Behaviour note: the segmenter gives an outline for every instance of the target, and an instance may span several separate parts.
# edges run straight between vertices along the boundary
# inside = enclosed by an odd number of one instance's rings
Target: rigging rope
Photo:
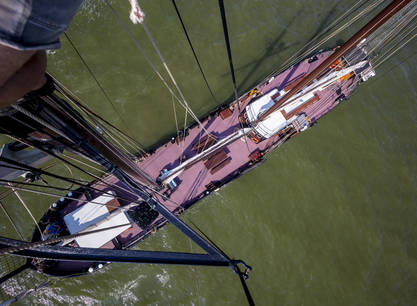
[[[71,156],[67,154],[63,153],[61,153],[61,155],[73,161],[77,162],[94,170],[101,173],[101,175],[108,174],[107,172],[103,170],[93,166],[89,164]]]
[[[126,188],[119,186],[110,184],[105,181],[100,177],[89,172],[66,160],[59,156],[54,153],[34,144],[22,139],[14,137],[18,140],[28,145],[38,149],[49,154],[54,157],[62,161],[67,163],[76,169],[88,175],[102,183],[107,186],[111,188],[119,189],[131,195],[135,198],[138,196],[130,190]],[[20,165],[24,169],[28,169],[31,171],[43,173],[63,180],[69,181],[68,179],[51,174],[49,174],[42,170],[38,169],[13,161],[8,160],[3,157],[0,157],[0,160],[4,160],[9,161],[9,163]],[[166,201],[164,205],[169,206],[167,202],[172,203],[179,208],[180,204],[167,197],[157,190],[148,186],[144,186],[149,190],[155,194],[159,195]]]
[[[129,189],[116,185],[110,184],[103,179],[103,178],[91,173],[80,167],[66,160],[52,152],[48,151],[41,147],[26,140],[14,137],[14,139],[47,153],[59,160],[69,164],[76,169],[90,176],[95,179],[102,184],[108,187],[125,192],[131,195],[135,198],[138,196]],[[28,169],[31,171],[36,171],[62,180],[71,182],[66,178],[60,177],[56,175],[47,173],[43,170],[34,168],[23,164],[17,163],[14,160],[9,162],[19,165],[24,168],[18,168],[24,170]],[[174,204],[177,208],[180,204],[173,200],[167,197],[160,192],[150,187],[147,186],[145,187],[155,194],[161,196],[164,200]],[[165,206],[169,206],[167,202],[165,202]],[[1,160],[6,158],[0,157],[0,161]],[[77,181],[76,184],[81,185]]]
[[[379,66],[391,57],[412,40],[416,37],[416,34],[415,34],[409,38],[404,42],[404,41],[408,36],[414,32],[417,27],[417,23],[413,28],[409,29],[407,33],[401,33],[404,35],[399,36],[398,33],[394,33],[397,34],[397,35],[392,38],[393,33],[391,31],[388,35],[389,41],[392,42],[397,38],[400,37],[399,41],[397,42],[381,55],[375,60],[375,68]],[[401,24],[402,22],[393,29],[400,27],[398,26],[402,26],[401,30],[402,29],[415,19],[417,15],[415,13],[405,24]],[[417,11],[417,6],[413,9]],[[372,51],[376,49],[376,47],[372,50]]]
[[[5,199],[10,196],[13,192],[11,190],[7,190],[1,193],[0,194],[0,201]],[[56,162],[52,163],[54,164],[49,165],[43,169],[41,170],[46,170],[56,165],[58,163]],[[20,141],[13,137],[9,135],[5,135],[8,136],[12,139],[18,141]]]
[[[25,115],[31,119],[43,125],[55,133],[71,142],[72,142],[71,139],[59,130],[54,127],[50,124],[45,121],[34,114],[28,111],[19,105],[17,104],[13,104],[12,107]]]
[[[373,9],[380,4],[386,0],[377,0],[376,2],[372,3],[367,7],[345,23],[340,27],[336,29],[314,45],[311,44],[318,39],[334,26],[335,26],[347,16],[346,12],[343,14],[322,31],[314,37],[311,41],[307,43],[301,48],[291,57],[284,62],[280,67],[280,68],[274,71],[264,78],[264,81],[267,80],[273,76],[278,74],[284,71],[288,67],[293,65],[297,63],[303,59],[315,50],[316,50],[325,43],[351,25],[364,15],[368,13]],[[351,7],[354,8],[364,0],[361,0]],[[312,45],[309,49],[303,52],[301,51],[310,45]]]
[[[233,63],[231,50],[229,37],[226,17],[224,5],[223,0],[218,0],[221,16],[223,29],[226,47],[228,56],[231,74],[233,84],[235,100],[237,105],[238,113],[240,116],[241,112],[241,111],[238,93],[235,76],[235,73]],[[246,132],[244,132],[245,135],[243,136],[248,152],[250,152],[250,150],[247,141]],[[239,124],[241,129],[243,130],[243,126],[240,120],[239,119]]]
[[[75,184],[94,191],[101,193],[107,193],[100,189],[94,188],[87,184],[88,182],[81,180],[70,179],[39,169],[37,169],[27,165],[2,157],[0,157],[0,161],[6,162],[7,164],[2,166],[14,169],[21,170],[25,170],[34,171],[38,170],[38,173],[53,177],[53,178],[58,179]],[[68,162],[69,164],[83,172],[99,180],[99,183],[94,183],[98,185],[102,183],[106,186],[119,191],[125,192],[133,196],[134,199],[129,199],[118,196],[113,196],[118,199],[119,199],[133,203],[137,203],[137,195],[130,190],[121,186],[110,184],[102,179]],[[39,185],[11,181],[1,180],[0,181],[18,183],[22,185],[29,185],[47,188],[54,188],[58,190],[62,190],[69,191],[69,189],[62,188],[58,187]],[[175,207],[170,208],[176,208],[180,206],[178,203],[164,196],[163,194],[156,190],[148,187],[149,190],[158,195],[169,202],[175,204]],[[35,190],[19,187],[14,188],[18,189],[50,196],[62,197],[61,195],[43,192],[39,192]],[[66,198],[73,200],[81,201],[82,200],[65,196],[63,197]],[[17,167],[9,165],[8,164],[12,164],[17,165]],[[168,207],[168,203],[164,204]],[[59,157],[52,155],[57,158]]]
[[[395,49],[392,53],[388,55],[381,61],[376,64],[375,67],[376,68],[378,67],[391,57],[396,53],[402,48],[406,45],[417,36],[417,33],[414,34],[414,35],[401,45]]]
[[[174,98],[171,95],[172,99],[172,103],[174,118],[177,134],[178,137],[179,128],[176,109]]]
[[[398,68],[399,67],[403,64],[411,60],[412,59],[417,55],[417,51],[411,55],[407,57],[407,58],[396,64],[392,65],[386,69],[384,70],[387,71],[393,71],[393,70]],[[386,73],[381,73],[381,75],[377,77],[370,80],[371,83],[368,85],[367,86],[369,87],[374,85],[378,83],[376,81],[383,77],[385,74]]]
[[[185,98],[181,90],[169,68],[165,59],[162,55],[162,54],[153,37],[149,30],[144,21],[141,23],[147,35],[151,42],[161,61],[170,78],[178,92],[182,100],[185,107],[184,107],[186,111],[184,120],[186,125],[187,116],[187,112],[195,119],[203,130],[207,133],[208,137],[209,137],[213,138],[192,110]],[[185,133],[186,126],[184,126],[184,131]],[[184,132],[183,139],[185,139],[185,134]]]
[[[61,100],[54,96],[42,96],[43,101],[46,102],[53,111],[50,115],[52,118],[62,130],[66,130],[68,135],[72,138],[72,142],[78,146],[84,153],[88,157],[97,161],[103,166],[107,168],[107,171],[112,172],[116,169],[115,164],[110,160],[115,160],[118,165],[126,165],[125,169],[146,182],[150,184],[155,184],[154,179],[148,174],[138,168],[130,158],[109,142],[102,139],[97,133],[84,119],[81,115],[68,105],[65,101]],[[106,157],[95,148],[85,141],[85,136],[79,136],[82,135],[89,135],[88,138],[95,140],[95,145],[105,151],[110,155],[110,159]],[[64,122],[72,122],[72,127]],[[46,108],[47,114],[50,112],[49,108]],[[55,113],[59,114],[58,118]]]
[[[192,112],[184,96],[171,71],[157,44],[155,40],[149,30],[144,21],[141,23],[148,37],[151,42],[161,61],[170,78],[178,92],[183,102],[186,106],[186,110]]]
[[[233,84],[234,92],[235,99],[237,103],[239,111],[240,114],[240,108],[238,98],[238,94],[235,76],[235,73],[233,63],[231,50],[228,31],[227,23],[226,18],[224,5],[223,0],[219,0],[219,5],[221,16],[223,28],[226,47],[228,56],[231,74]]]
[[[26,144],[50,155],[63,162],[67,163],[76,169],[107,185],[108,187],[122,190],[134,195],[133,193],[116,185],[111,185],[98,176],[89,172],[82,168],[66,160],[52,152],[45,149],[37,145],[26,140],[21,139],[16,137],[16,139]],[[74,182],[76,180],[70,180],[67,178],[63,177],[53,174],[47,172],[41,169],[34,168],[24,164],[18,163],[15,161],[9,160],[1,156],[0,159],[10,164],[14,164],[19,166],[24,170],[28,169],[30,171],[48,175],[62,180],[70,182]],[[81,183],[77,183],[78,185]],[[84,183],[86,182],[81,182]]]
[[[306,56],[334,37],[356,21],[362,16],[381,3],[386,0],[380,0],[370,5],[352,18],[348,20],[348,22],[343,25],[318,42],[312,46],[313,42],[323,35],[329,30],[336,25],[342,20],[352,11],[361,4],[365,0],[361,0],[356,3],[333,22],[318,34],[301,48],[291,57],[284,62],[281,67],[291,66],[298,62]],[[301,52],[306,48],[311,45],[312,45],[308,50]]]
[[[184,125],[182,133],[181,150],[180,161],[180,165],[182,162],[185,149],[185,141],[187,126],[187,118],[188,112],[185,112],[184,117]]]
[[[218,102],[214,95],[213,91],[212,90],[204,73],[196,53],[193,46],[182,18],[177,6],[175,0],[171,0],[174,7],[178,17],[183,29],[184,33],[185,34],[190,47],[194,56],[194,58],[198,66],[203,78],[210,93],[215,103],[218,104]]]
[[[106,192],[93,187],[86,184],[86,181],[81,180],[71,179],[39,169],[34,168],[30,166],[2,157],[0,157],[0,161],[7,163],[0,166],[4,167],[20,170],[38,171],[39,174],[47,175],[47,176],[67,182],[71,182],[77,185],[100,193],[107,194]],[[28,183],[18,182],[20,185],[29,185],[41,187],[46,188],[52,188],[63,191],[61,190],[69,191],[69,189],[58,187],[47,186],[41,185],[37,185],[32,183]],[[116,190],[129,192],[128,190],[121,187],[117,185],[110,184],[102,180],[100,180],[104,183],[109,187]],[[119,196],[114,197],[125,201],[136,202],[131,199],[124,198]],[[21,189],[22,187],[12,186],[17,189]],[[136,200],[137,195],[131,193]],[[79,199],[68,197],[70,199],[75,200]],[[7,181],[0,179],[0,181],[8,182]],[[17,183],[17,182],[11,181],[13,183]],[[51,195],[57,195],[55,194],[48,194]],[[5,187],[9,187],[6,184]],[[93,176],[92,174],[89,175]]]
[[[32,242],[25,243],[20,246],[15,246],[3,248],[0,249],[0,255],[11,254],[21,251],[35,248],[48,245],[50,244],[62,242],[64,240],[73,240],[80,237],[105,231],[122,227],[129,225],[132,225],[132,223],[123,223],[125,224],[114,225],[116,226],[107,227],[86,232],[81,232],[74,234],[63,236],[42,241]]]
[[[21,232],[17,227],[15,223],[9,214],[0,199],[0,207],[13,227],[19,237],[23,240],[24,240],[24,238]]]
[[[51,75],[50,75],[54,81],[57,90],[69,101],[79,109],[89,116],[89,118],[95,122],[90,116],[91,115],[95,117],[113,129],[117,132],[120,138],[125,137],[125,141],[130,142],[130,146],[133,146],[133,148],[138,148],[141,152],[145,153],[144,146],[139,142],[122,131],[105,119],[87,107],[87,106],[80,102],[80,100],[77,96]]]
[[[350,20],[345,24],[329,35],[326,39],[322,40],[319,44],[320,44],[325,41],[332,37],[343,29],[344,29],[349,25],[353,23],[353,22],[357,20],[366,13],[370,12],[373,9],[382,2],[383,2],[383,0],[379,0],[374,3],[371,4],[362,11],[360,13]],[[404,8],[402,10],[407,12],[409,8],[412,4],[409,4],[409,6]],[[408,14],[412,14],[412,12]],[[376,35],[376,31],[374,34]],[[318,45],[314,46],[317,47]],[[299,58],[298,56],[297,61]],[[272,74],[275,75],[275,73]]]
[[[119,137],[120,141],[118,140],[114,134],[115,132],[99,124],[98,120],[95,119],[91,113],[82,108],[78,105],[74,103],[72,103],[74,107],[75,108],[82,113],[84,113],[90,120],[90,124],[96,127],[96,131],[103,136],[107,136],[108,139],[112,141],[118,146],[123,149],[126,154],[130,156],[129,157],[133,158],[132,152],[128,150],[125,146],[129,145],[130,148],[133,149],[133,152],[137,153],[136,150],[138,147],[140,152],[141,150],[140,146],[133,146],[128,142],[126,142],[124,146],[121,142],[121,135],[123,135],[123,133],[119,133],[117,136]]]
[[[29,208],[26,204],[23,199],[20,195],[16,189],[17,188],[19,188],[10,183],[8,183],[8,184],[13,191],[16,196],[21,203],[24,207],[32,219],[35,224],[35,225],[39,231],[41,237],[43,237],[42,231],[41,230],[37,222]]]
[[[69,35],[65,32],[64,33],[65,37],[66,37],[73,49],[76,53],[87,70],[96,83],[102,93],[123,124],[128,131],[133,135],[134,135],[130,129],[126,122],[122,117],[120,113],[99,81],[92,70],[87,63],[71,39]]]
[[[393,25],[389,24],[383,27],[380,31],[375,33],[368,38],[372,44],[372,40],[376,40],[377,42],[367,53],[371,53],[381,46],[382,42],[386,44],[393,41],[400,36],[401,40],[405,35],[398,35],[403,33],[400,32],[413,21],[417,15],[413,13],[417,12],[417,5],[403,15],[398,24]],[[388,34],[382,33],[386,35],[378,42],[377,39],[378,35],[382,35],[381,31],[388,27],[389,27]],[[405,34],[406,37],[409,33]],[[415,29],[414,28],[411,32]]]
[[[77,198],[53,193],[49,192],[36,190],[24,187],[16,187],[16,189],[27,192],[47,196],[54,197],[60,199],[64,198],[64,199],[85,203],[90,203],[97,206],[105,206],[117,210],[127,211],[131,208],[117,206],[115,205],[109,205],[94,201],[95,200],[82,200]],[[104,194],[110,196],[108,197],[113,197],[116,199],[120,199],[135,204],[140,204],[134,201],[128,200],[127,200],[118,196],[115,196],[106,192],[102,191],[101,190],[101,194]],[[54,186],[49,187],[49,188],[64,191],[70,191],[70,190]],[[33,184],[28,184],[31,186],[48,188],[46,186],[39,185]],[[11,188],[6,185],[2,184],[0,184],[0,186],[6,187],[7,188]]]
[[[142,47],[129,29],[120,16],[114,9],[111,5],[108,0],[103,0],[111,11],[130,38],[135,45],[137,49],[141,52],[145,59],[170,93],[178,102],[184,109],[190,113],[193,118],[206,133],[208,136],[209,134],[205,127],[194,113],[189,107],[189,106],[182,101],[174,92],[152,62],[147,55],[145,51]]]
[[[24,187],[20,187],[27,185],[37,187],[47,188],[54,189],[58,191],[65,191],[67,192],[72,190],[64,188],[55,186],[47,186],[30,183],[24,183],[12,181],[7,181],[0,178],[0,182],[6,182],[19,183],[19,187],[12,187],[5,184],[0,183],[0,185],[6,188],[10,188],[33,193],[60,198],[86,203],[90,203],[95,205],[118,209],[123,210],[128,210],[129,208],[112,205],[109,205],[97,202],[93,200],[81,200],[81,199],[66,195],[62,195],[53,193],[36,190]],[[132,203],[139,204],[139,202],[108,193],[105,191],[96,189],[96,188],[75,182],[75,184],[79,185],[87,189],[92,190],[101,194],[107,195],[111,197]]]
[[[196,228],[199,233],[217,249],[223,256],[227,258],[232,265],[234,271],[238,276],[245,294],[247,301],[250,306],[254,306],[255,304],[250,292],[250,291],[246,283],[246,280],[248,276],[248,274],[247,274],[252,268],[242,262],[234,261],[230,259],[230,258],[216,243],[191,220],[188,217],[187,220]],[[240,270],[239,263],[243,263],[246,269],[245,273]]]

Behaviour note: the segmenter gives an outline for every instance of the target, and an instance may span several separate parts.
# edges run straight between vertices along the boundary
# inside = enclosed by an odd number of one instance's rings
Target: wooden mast
[[[286,94],[280,99],[278,104],[274,104],[273,106],[260,116],[256,123],[264,119],[276,110],[307,85],[317,78],[337,60],[351,50],[362,41],[386,22],[395,14],[408,4],[415,0],[395,0],[390,4],[375,17],[358,32],[347,41],[342,47],[337,50],[324,61],[320,65],[304,78]]]

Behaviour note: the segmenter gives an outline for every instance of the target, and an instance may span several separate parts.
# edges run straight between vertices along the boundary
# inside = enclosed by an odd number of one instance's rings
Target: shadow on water
[[[251,67],[251,68],[246,74],[242,81],[238,85],[238,93],[241,93],[249,88],[253,88],[263,80],[264,76],[257,78],[248,85],[245,84],[250,81],[254,75],[268,58],[279,55],[281,53],[299,44],[298,41],[287,45],[283,40],[288,31],[299,17],[303,14],[303,10],[298,10],[297,12],[286,26],[277,36],[272,42],[267,43],[262,56],[257,59],[235,69],[237,71],[243,71]],[[336,4],[331,8],[315,31],[307,41],[310,41],[330,24],[333,20],[331,18],[335,13],[339,4]],[[169,132],[160,137],[158,141],[145,149],[152,150],[166,142],[169,138],[177,136]],[[234,99],[234,95],[232,92],[224,101],[224,103],[230,102]],[[221,76],[223,77],[230,77],[230,71],[229,71]],[[305,52],[304,48],[297,53],[297,56]],[[343,42],[338,42],[338,44],[342,44]],[[206,113],[203,117],[207,115]]]
[[[243,79],[238,86],[238,92],[246,91],[248,88],[252,88],[258,84],[262,81],[263,77],[258,78],[249,85],[245,85],[252,77],[266,60],[271,57],[279,54],[286,50],[287,50],[299,44],[296,42],[287,45],[285,42],[281,41],[295,21],[299,18],[302,13],[302,10],[299,10],[294,16],[288,24],[284,30],[283,29],[276,38],[264,48],[264,53],[258,60],[252,61],[236,69],[236,71],[240,71],[245,70],[250,67],[252,67]],[[338,3],[332,7],[324,17],[319,25],[313,34],[309,38],[307,41],[310,42],[326,28],[333,20],[331,17],[335,15],[335,14],[339,5]],[[295,56],[297,57],[304,53],[310,46],[305,46],[297,52]],[[225,101],[231,101],[234,99],[234,95],[232,93]],[[223,77],[230,75],[230,72],[223,74]],[[320,37],[329,32],[327,31],[318,37]],[[338,41],[338,44],[342,44],[343,42]]]
[[[322,39],[332,31],[334,27],[331,28],[322,33],[321,32],[325,30],[334,20],[333,16],[335,16],[340,6],[339,2],[332,7],[324,17],[314,33],[308,38],[307,42],[311,42],[314,40],[318,41]],[[308,44],[298,51],[295,56],[298,57],[304,53],[310,48],[312,44]],[[345,42],[339,38],[336,42],[336,44],[331,46],[325,45],[322,46],[322,49],[327,49],[332,48],[338,45],[341,45]],[[317,50],[315,47],[313,51],[305,55],[305,57],[309,57],[313,55]],[[341,22],[339,21],[338,25]]]
[[[286,45],[286,43],[282,41],[288,30],[291,26],[298,18],[301,13],[300,9],[294,16],[291,20],[286,28],[282,30],[276,38],[264,48],[264,54],[257,60],[251,62],[236,69],[236,71],[246,70],[248,67],[252,67],[240,83],[237,88],[239,93],[241,92],[243,87],[245,88],[251,88],[257,84],[262,80],[258,78],[256,81],[252,82],[250,86],[244,86],[252,77],[266,60],[272,56],[276,56],[296,44]],[[234,100],[234,96],[232,93],[225,101],[230,101]],[[230,72],[223,74],[224,77],[230,75]]]

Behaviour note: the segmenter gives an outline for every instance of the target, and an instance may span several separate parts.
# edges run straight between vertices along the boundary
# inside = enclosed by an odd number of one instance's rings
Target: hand
[[[139,6],[137,0],[130,0],[131,7],[130,16],[129,16],[131,20],[134,24],[141,23],[144,21],[145,14],[144,13]]]

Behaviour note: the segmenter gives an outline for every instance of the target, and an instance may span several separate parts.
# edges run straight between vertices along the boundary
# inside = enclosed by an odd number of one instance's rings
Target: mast
[[[175,213],[171,211],[154,195],[153,191],[148,191],[149,187],[159,186],[151,177],[144,172],[126,155],[99,134],[89,123],[84,120],[82,116],[67,103],[55,95],[52,94],[39,97],[44,102],[42,110],[35,114],[20,107],[19,108],[32,119],[36,119],[41,122],[49,121],[47,124],[59,134],[70,142],[74,144],[88,157],[99,163],[109,172],[121,181],[127,188],[181,231],[209,255],[205,257],[187,258],[180,254],[174,261],[179,259],[178,264],[183,259],[182,263],[190,262],[194,264],[198,262],[198,258],[202,259],[201,264],[212,265],[224,265],[228,265],[235,269],[235,264],[225,254],[209,241],[205,239],[189,226],[177,217]],[[24,168],[33,168],[15,161],[2,157],[1,159],[5,161],[9,164]],[[169,256],[164,259],[169,263]],[[149,262],[150,259],[145,259]]]
[[[102,164],[103,162],[100,158],[94,151],[98,152],[110,162],[111,167],[116,167],[122,170],[137,181],[152,188],[157,188],[158,186],[157,182],[148,174],[137,166],[127,155],[122,152],[111,143],[105,139],[95,130],[82,119],[79,114],[75,112],[65,104],[57,103],[57,101],[52,95],[48,98],[43,97],[42,100],[47,104],[56,112],[59,113],[62,125],[60,128],[63,133],[68,133],[68,127],[70,126],[72,130],[76,132],[77,136],[70,132],[67,136],[70,138],[87,152],[89,152],[90,158],[93,157],[98,162]],[[58,87],[61,92],[62,88]],[[92,147],[96,150],[91,150]],[[111,171],[111,169],[106,170]]]
[[[148,174],[142,170],[127,156],[112,144],[101,137],[94,131],[87,129],[82,130],[85,134],[85,140],[95,148],[99,152],[104,156],[114,165],[122,170],[134,179],[148,186],[154,188],[159,186],[154,179]],[[83,128],[79,125],[80,129]]]
[[[375,31],[391,18],[395,14],[398,12],[413,0],[395,0],[390,4],[375,17],[358,32],[353,36],[342,46],[331,55],[315,69],[279,100],[279,104],[274,104],[273,106],[260,116],[256,123],[264,119],[271,114],[307,85],[317,78],[337,60],[351,50],[363,40]]]

